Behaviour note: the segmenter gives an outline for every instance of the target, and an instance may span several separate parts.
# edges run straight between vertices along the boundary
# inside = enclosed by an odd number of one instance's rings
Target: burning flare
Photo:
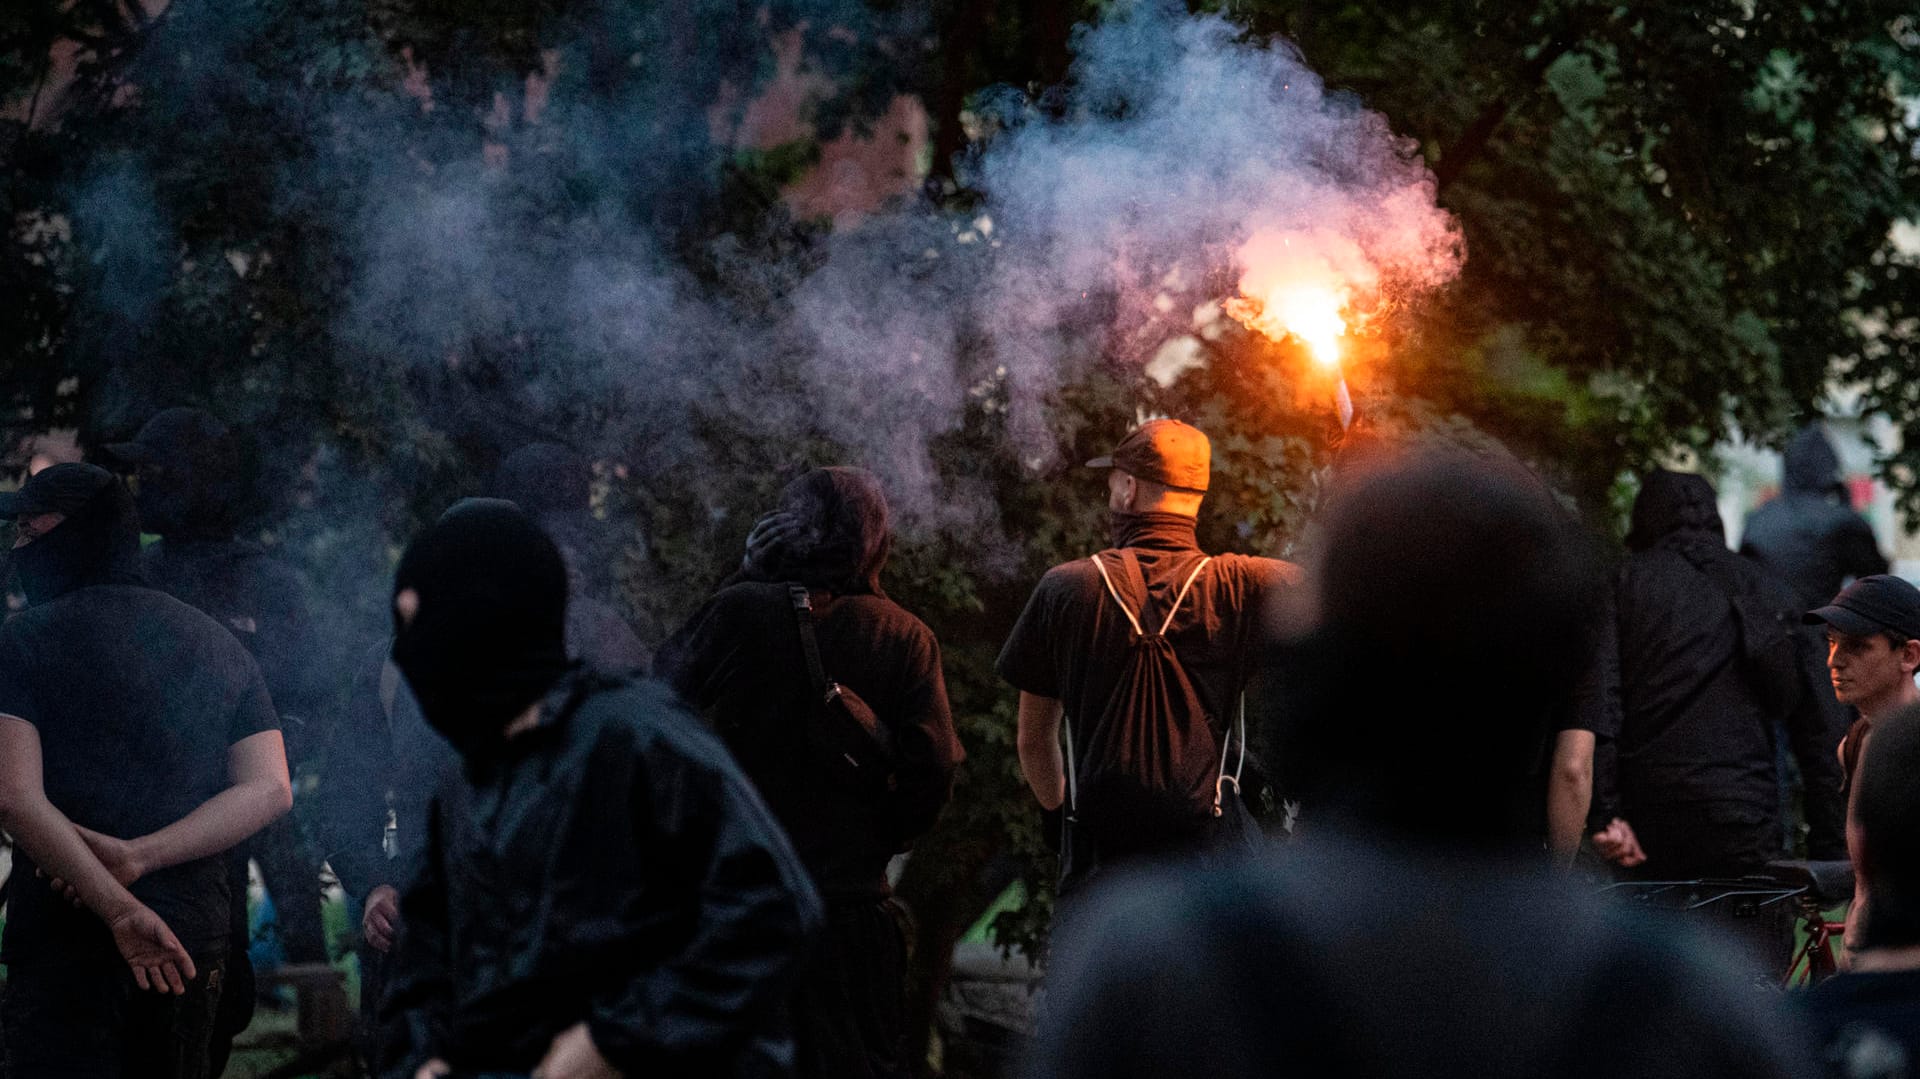
[[[1341,360],[1341,341],[1349,329],[1347,314],[1357,289],[1371,289],[1377,275],[1352,241],[1322,233],[1283,233],[1263,230],[1247,242],[1237,254],[1243,272],[1239,284],[1242,296],[1227,300],[1222,309],[1237,321],[1277,341],[1291,336],[1305,346],[1317,365],[1337,373]]]

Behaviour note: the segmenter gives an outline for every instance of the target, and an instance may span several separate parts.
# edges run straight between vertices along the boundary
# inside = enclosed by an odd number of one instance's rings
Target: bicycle
[[[1811,986],[1839,971],[1833,947],[1845,924],[1827,919],[1826,910],[1851,900],[1853,881],[1850,863],[1843,861],[1776,861],[1768,864],[1766,873],[1741,877],[1615,882],[1598,891],[1660,910],[1685,913],[1704,913],[1719,918],[1766,958],[1767,968],[1781,971],[1765,978],[1765,983],[1782,989]]]

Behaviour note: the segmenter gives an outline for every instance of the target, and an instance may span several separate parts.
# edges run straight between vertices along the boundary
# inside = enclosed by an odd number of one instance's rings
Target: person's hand
[[[138,905],[110,920],[109,925],[116,947],[131,969],[140,989],[182,995],[189,981],[197,975],[192,960],[171,930],[155,912],[143,905]]]
[[[58,895],[62,896],[72,905],[78,908],[85,906],[75,886],[61,878],[49,876],[44,870],[36,866],[34,876],[48,880],[50,888]]]
[[[451,1073],[451,1067],[447,1062],[439,1058],[432,1058],[416,1071],[414,1079],[441,1079]]]
[[[364,905],[362,927],[363,935],[370,946],[383,953],[391,950],[399,921],[398,898],[396,889],[392,885],[381,884],[371,890]]]
[[[1597,853],[1603,858],[1626,869],[1643,864],[1647,857],[1629,823],[1619,818],[1614,818],[1605,829],[1594,834],[1591,839]]]
[[[130,885],[141,878],[147,869],[134,842],[102,834],[76,824],[75,828],[90,849],[117,881],[123,885]]]
[[[804,526],[800,519],[788,512],[776,511],[760,517],[748,536],[742,562],[743,570],[763,561],[770,551],[789,542],[803,533]]]
[[[554,1038],[546,1055],[532,1073],[532,1079],[621,1079],[621,1073],[602,1056],[592,1041],[586,1024],[582,1022],[570,1027]]]

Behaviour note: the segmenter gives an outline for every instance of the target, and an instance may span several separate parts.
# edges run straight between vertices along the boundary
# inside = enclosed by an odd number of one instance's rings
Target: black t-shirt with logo
[[[44,788],[51,803],[78,825],[125,839],[148,834],[183,817],[228,786],[228,747],[249,736],[278,728],[273,705],[255,662],[229,632],[202,613],[154,589],[126,585],[84,587],[26,610],[0,625],[0,712],[33,723],[40,737]],[[70,960],[90,949],[112,949],[110,936],[99,919],[54,895],[24,853],[15,861],[1,958],[11,964]],[[223,858],[210,857],[153,872],[130,886],[133,894],[157,912],[192,954],[222,955],[228,936],[231,893]]]

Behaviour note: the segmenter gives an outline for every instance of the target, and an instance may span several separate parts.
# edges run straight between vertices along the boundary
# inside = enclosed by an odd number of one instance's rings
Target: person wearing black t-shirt
[[[61,463],[34,475],[21,490],[0,496],[0,514],[18,520],[11,566],[30,606],[0,627],[0,823],[19,844],[1,956],[9,970],[3,1021],[10,1077],[205,1077],[209,1035],[223,980],[232,894],[221,854],[288,810],[291,798],[281,738],[269,695],[254,662],[232,636],[201,612],[141,584],[136,518],[129,493],[111,474],[89,465]]]
[[[1852,804],[1858,886],[1867,900],[1856,931],[1858,940],[1849,971],[1820,984],[1801,999],[1826,1059],[1828,1074],[1843,1079],[1911,1075],[1920,1070],[1920,787],[1912,779],[1920,769],[1920,705],[1910,705],[1876,722],[1870,750],[1862,760]]]
[[[1157,623],[1206,714],[1206,725],[1225,750],[1220,768],[1207,767],[1203,791],[1187,792],[1202,802],[1219,796],[1212,821],[1169,812],[1129,813],[1127,820],[1105,820],[1096,807],[1079,805],[1070,856],[1064,854],[1062,892],[1071,891],[1117,863],[1228,844],[1254,830],[1247,808],[1222,787],[1221,778],[1238,770],[1228,756],[1246,753],[1240,703],[1267,643],[1267,609],[1298,577],[1296,567],[1280,560],[1231,554],[1208,557],[1196,544],[1196,519],[1210,479],[1210,444],[1204,433],[1175,419],[1148,421],[1126,437],[1111,455],[1088,462],[1088,467],[1107,469],[1113,550],[1051,568],[1038,585],[997,659],[997,672],[1019,691],[1017,750],[1022,770],[1043,812],[1051,816],[1067,806],[1070,774],[1084,787],[1088,748],[1102,736],[1100,724],[1121,683],[1131,642],[1143,635],[1133,621]],[[1060,744],[1064,720],[1079,759],[1067,761]],[[1161,745],[1178,734],[1161,730]],[[1128,594],[1128,609],[1114,601]]]

